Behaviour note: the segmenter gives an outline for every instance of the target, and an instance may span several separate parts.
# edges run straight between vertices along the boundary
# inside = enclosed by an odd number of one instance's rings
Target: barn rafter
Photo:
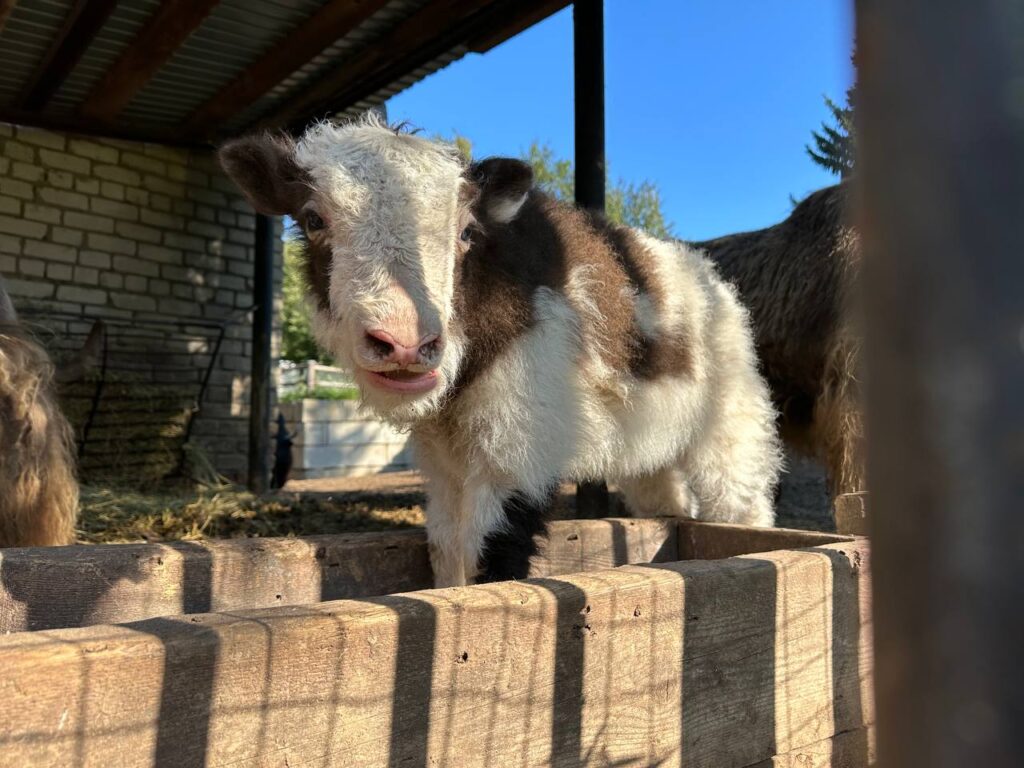
[[[64,131],[198,147],[256,128],[301,128],[311,120],[341,113],[356,113],[383,103],[392,95],[471,52],[484,52],[571,3],[567,0],[223,0],[0,0],[0,121]]]

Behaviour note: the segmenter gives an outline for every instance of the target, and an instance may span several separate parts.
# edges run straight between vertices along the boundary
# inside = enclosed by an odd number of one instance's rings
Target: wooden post
[[[274,230],[272,218],[258,213],[256,220],[254,251],[254,281],[253,296],[256,307],[253,316],[248,465],[248,487],[256,493],[267,490],[269,477],[271,344],[273,311],[273,276]]]
[[[863,235],[866,322],[868,473],[872,504],[869,513],[874,552],[878,727],[878,764],[889,768],[972,765],[1001,768],[1020,765],[1024,749],[1024,664],[1024,388],[1024,52],[1020,8],[1014,3],[963,3],[950,0],[862,0],[857,6],[860,76],[858,111],[860,221]]]
[[[317,360],[307,360],[306,367],[306,386],[309,394],[316,388],[316,380],[317,376],[316,372],[317,366]]]
[[[575,0],[573,11],[574,37],[575,138],[575,198],[579,206],[604,213],[606,180],[604,90],[604,27],[603,0]],[[581,483],[577,489],[577,517],[593,518],[606,517],[609,513],[609,498],[607,484],[601,483]]]

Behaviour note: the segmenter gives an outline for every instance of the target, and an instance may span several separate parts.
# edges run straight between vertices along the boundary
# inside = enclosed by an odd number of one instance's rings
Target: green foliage
[[[465,137],[456,135],[454,142],[461,156],[469,163],[472,159],[472,145],[470,140]]]
[[[813,161],[830,172],[844,178],[853,172],[855,164],[853,129],[853,108],[840,106],[825,96],[825,102],[833,117],[834,127],[823,122],[821,132],[812,132],[814,148],[807,144],[806,150]]]
[[[574,169],[570,160],[556,158],[550,146],[535,141],[531,145],[523,159],[531,165],[534,175],[534,182],[540,189],[548,194],[561,199],[570,200],[574,199]]]
[[[830,172],[844,178],[850,176],[855,168],[855,146],[854,121],[857,86],[856,81],[846,92],[846,106],[840,106],[826,96],[824,101],[831,114],[832,125],[822,122],[821,132],[812,131],[814,147],[806,145],[806,151],[813,161]],[[856,50],[852,58],[856,67]]]
[[[660,191],[654,183],[646,180],[638,183],[620,181],[608,185],[606,196],[606,217],[614,223],[642,229],[657,237],[672,237],[672,225],[666,222],[661,207]],[[548,194],[561,199],[570,200],[574,198],[574,170],[571,161],[555,157],[553,150],[547,145],[534,142],[523,158],[533,168],[536,185]]]
[[[318,386],[310,390],[304,385],[300,385],[293,390],[280,396],[280,401],[287,403],[300,401],[305,399],[328,400],[359,400],[359,390],[354,387],[343,387],[339,388]]]
[[[302,244],[298,240],[288,239],[284,243],[282,333],[281,359],[299,362],[311,359],[328,364],[332,361],[317,348],[310,326],[309,308],[305,298],[309,294],[305,273],[305,258],[302,252]]]

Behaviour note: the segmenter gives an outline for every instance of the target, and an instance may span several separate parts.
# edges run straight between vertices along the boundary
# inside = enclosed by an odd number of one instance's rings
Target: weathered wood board
[[[716,523],[712,524],[691,520],[680,520],[678,524],[679,530],[679,558],[685,560],[697,559],[706,560],[726,558],[740,555],[784,549],[813,547],[825,544],[854,541],[852,536],[782,528],[760,528],[738,525]]]
[[[432,576],[422,530],[292,538],[245,539],[159,544],[132,544],[0,550],[0,633],[124,622],[168,615],[314,603],[326,600],[375,596],[432,587]],[[554,521],[541,557],[535,559],[532,575],[545,576],[642,562],[679,560],[674,520],[662,519]]]
[[[768,760],[759,762],[749,768],[844,768],[850,766],[865,768],[875,765],[876,759],[874,728],[873,724],[855,730],[843,732],[825,740],[801,747],[785,754],[777,755]]]
[[[873,716],[870,694],[871,644],[867,541],[859,540],[799,551],[781,551],[722,560],[635,566],[560,577],[329,603],[148,620],[127,625],[19,633],[0,638],[0,694],[6,716],[0,719],[0,764],[43,766],[359,766],[689,766],[711,768],[754,766],[862,766]]]
[[[834,510],[836,527],[838,532],[856,535],[868,535],[868,525],[867,508],[869,501],[867,492],[841,494],[834,499]]]

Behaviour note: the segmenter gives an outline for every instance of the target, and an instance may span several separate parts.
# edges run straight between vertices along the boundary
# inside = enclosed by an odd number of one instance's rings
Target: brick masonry
[[[341,476],[358,476],[410,469],[413,465],[407,435],[361,412],[356,402],[307,399],[290,403],[282,403],[279,408],[294,435],[293,460],[291,479],[302,479]]]
[[[0,123],[0,274],[4,275],[16,307],[115,319],[193,319],[222,320],[252,305],[255,213],[216,165],[212,153],[150,144],[75,136]],[[230,325],[194,433],[221,472],[238,480],[246,473],[251,316],[244,313]],[[282,254],[279,246],[275,255],[276,296],[280,297]],[[278,353],[280,333],[275,322],[274,355]],[[274,319],[281,317],[279,297]]]

